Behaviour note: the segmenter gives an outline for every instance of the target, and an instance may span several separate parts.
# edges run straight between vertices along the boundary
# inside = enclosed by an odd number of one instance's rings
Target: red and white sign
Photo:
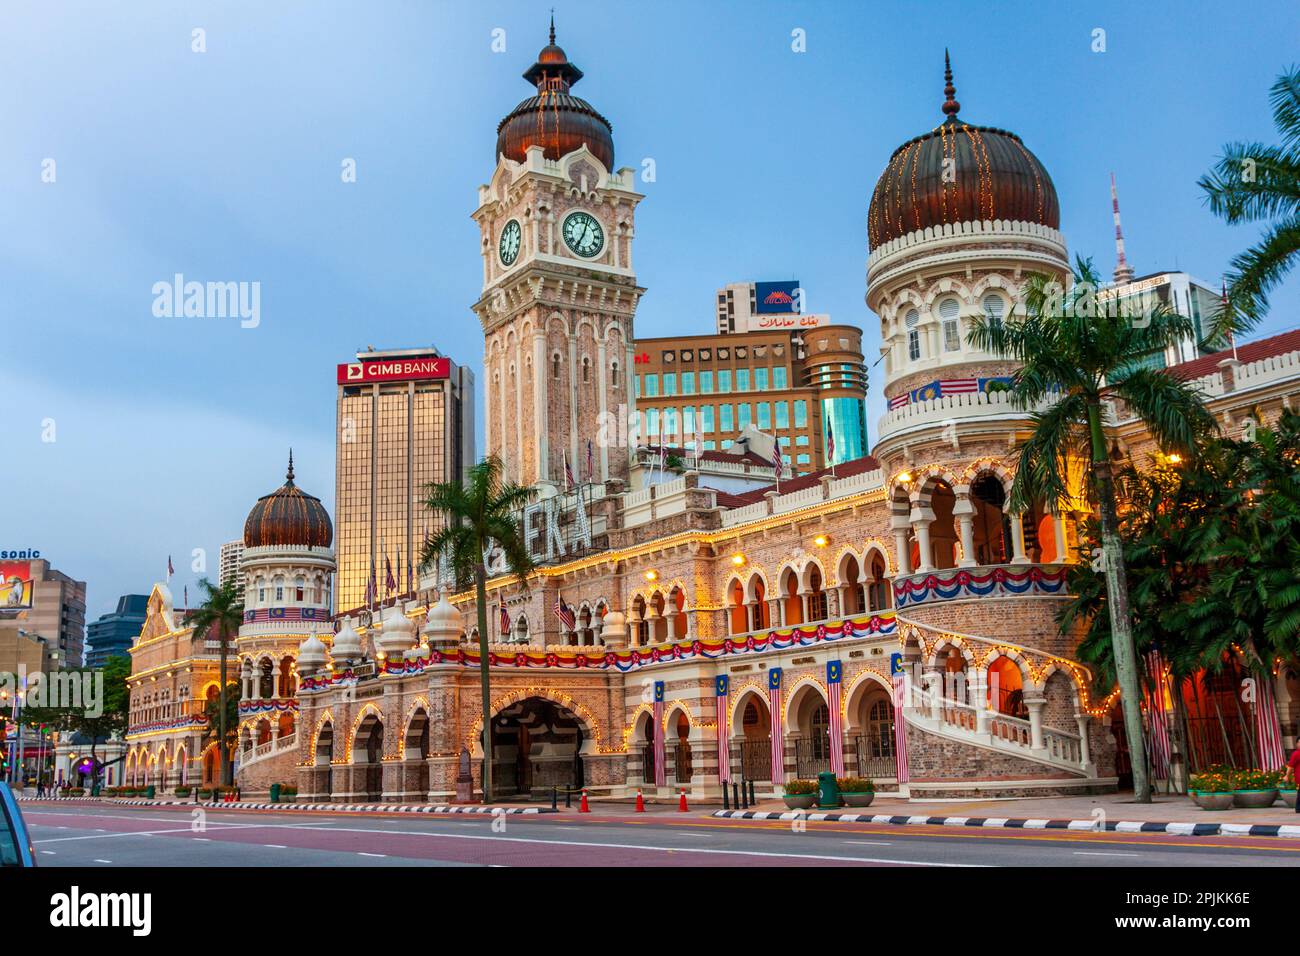
[[[376,382],[436,379],[447,379],[450,374],[450,360],[445,357],[430,356],[421,358],[385,359],[339,364],[337,368],[337,384],[360,384]]]
[[[830,315],[824,314],[778,313],[780,314],[758,314],[748,317],[743,328],[737,331],[754,332],[776,330],[793,330],[819,327],[830,324]]]

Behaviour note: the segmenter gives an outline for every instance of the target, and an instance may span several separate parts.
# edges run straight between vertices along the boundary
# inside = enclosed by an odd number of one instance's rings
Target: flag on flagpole
[[[370,571],[367,582],[365,596],[365,602],[366,606],[372,605],[377,596],[376,566],[373,553],[371,556]]]
[[[891,661],[894,710],[894,741],[896,765],[896,776],[899,784],[907,783],[910,779],[910,771],[907,752],[905,707],[906,703],[908,676],[903,668],[900,654],[895,654]]]
[[[588,439],[586,445],[586,477],[589,482],[594,479],[594,461],[592,441]]]
[[[828,419],[827,424],[827,459],[833,464],[835,452],[835,444],[832,424]]]
[[[774,445],[772,456],[772,465],[774,469],[778,491],[781,478],[784,470],[783,455],[778,440]]]
[[[401,559],[402,557],[401,550],[400,547],[397,557],[397,566],[396,579],[398,583],[398,590],[401,591],[400,585],[402,581],[402,566]]]
[[[172,558],[169,554],[167,561],[167,576],[169,580],[174,574],[174,569],[172,561]]]
[[[511,624],[511,619],[504,603],[499,605],[501,634],[506,635],[510,634]]]
[[[563,601],[562,597],[557,594],[556,602],[553,607],[553,611],[557,618],[560,620],[566,631],[573,632],[576,628],[576,617],[572,609]]]
[[[1152,649],[1145,657],[1150,682],[1145,694],[1150,733],[1154,777],[1161,779],[1170,779],[1170,749],[1168,714],[1165,707],[1166,695],[1166,676],[1164,663],[1158,649]]]
[[[186,584],[183,588],[183,607],[188,609],[188,589]]]
[[[720,782],[725,785],[732,779],[730,763],[729,740],[729,676],[724,674],[716,676],[715,691],[718,762]]]
[[[385,554],[385,569],[386,573],[385,584],[385,590],[386,596],[394,590],[396,583],[393,574],[391,560],[387,554]]]
[[[775,786],[779,786],[785,782],[784,737],[782,699],[782,668],[771,668],[768,672],[768,699],[770,719],[771,759],[772,778]]]
[[[571,490],[576,483],[574,475],[567,458],[567,451],[563,454],[564,469],[564,473],[566,485],[566,490]]]
[[[830,738],[830,769],[838,777],[844,776],[843,740],[842,677],[843,669],[841,660],[827,661],[827,676],[829,723],[828,731]]]
[[[666,787],[665,747],[663,719],[664,701],[664,681],[657,681],[654,685],[654,697],[652,713],[653,725],[654,769],[654,781],[656,787]]]
[[[1286,766],[1286,757],[1284,752],[1271,672],[1261,677],[1256,677],[1255,714],[1256,736],[1258,743],[1260,767],[1265,770],[1279,770]]]

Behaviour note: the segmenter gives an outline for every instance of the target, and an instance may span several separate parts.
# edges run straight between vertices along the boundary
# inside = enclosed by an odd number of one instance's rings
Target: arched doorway
[[[382,800],[382,761],[384,728],[382,720],[372,712],[363,719],[356,733],[353,748],[354,757],[353,762],[363,766],[364,770],[360,780],[360,795],[363,801],[374,802]]]
[[[971,484],[970,491],[971,502],[974,507],[973,532],[976,563],[982,565],[1006,563],[1010,558],[1005,544],[1010,538],[1010,522],[1004,512],[1006,494],[1001,480],[991,473],[984,473]]]
[[[690,729],[690,721],[685,712],[679,710],[674,718],[670,718],[669,725],[668,744],[673,755],[674,777],[676,783],[683,785],[689,784],[693,777],[693,756],[689,739]]]
[[[413,789],[421,795],[427,794],[429,789],[430,723],[427,712],[422,708],[418,708],[414,714],[408,727],[404,743],[404,759],[409,762],[415,761],[416,765],[413,771],[407,775],[408,789]]]
[[[320,729],[317,738],[314,759],[315,766],[324,768],[318,787],[322,796],[327,799],[332,796],[332,765],[334,753],[333,742],[333,728],[332,723],[327,721]]]
[[[749,621],[745,607],[744,588],[739,578],[733,578],[728,588],[729,608],[729,630],[732,635],[737,635],[745,633],[749,630]]]
[[[1024,702],[1023,685],[1023,677],[1019,668],[1014,661],[1006,657],[999,657],[989,666],[987,698],[989,709],[1005,715],[1022,719],[1028,719],[1028,709]]]
[[[793,568],[786,568],[781,574],[779,582],[783,615],[782,624],[788,627],[801,624],[804,619],[804,615],[802,598],[799,593],[799,585],[798,576]]]
[[[493,786],[497,796],[510,794],[548,796],[552,787],[578,789],[585,785],[581,752],[585,738],[583,724],[572,711],[550,700],[539,697],[529,697],[502,709],[492,720],[493,762]]]
[[[868,609],[873,612],[887,610],[892,607],[892,591],[887,575],[887,567],[884,557],[878,552],[869,552],[868,595]]]
[[[856,616],[864,613],[867,609],[865,586],[862,579],[859,561],[854,554],[846,554],[842,559],[839,572],[842,614],[846,616]]]
[[[740,732],[740,752],[742,775],[744,779],[759,781],[772,780],[771,722],[768,705],[759,695],[751,693],[744,700],[739,712],[738,728]]]
[[[852,718],[857,775],[866,778],[893,778],[897,772],[896,756],[895,713],[889,690],[872,679],[864,682],[852,697],[849,713]]]
[[[796,774],[799,779],[815,778],[818,773],[830,770],[830,715],[827,701],[813,684],[805,684],[797,690],[791,699],[787,712],[794,736],[796,767]]]

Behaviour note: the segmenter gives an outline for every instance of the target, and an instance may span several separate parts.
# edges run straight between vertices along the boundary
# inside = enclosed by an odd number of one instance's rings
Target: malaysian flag
[[[943,380],[938,383],[940,395],[962,394],[979,392],[978,378],[963,378],[965,379]]]
[[[576,483],[573,472],[567,460],[567,452],[565,452],[563,457],[564,469],[564,474],[566,485],[566,489],[572,489]]]
[[[1260,768],[1266,770],[1279,770],[1286,766],[1286,760],[1283,748],[1278,714],[1272,682],[1273,675],[1269,671],[1264,676],[1256,678],[1255,721],[1259,750]]]
[[[729,744],[729,679],[727,675],[717,675],[715,682],[716,718],[719,774],[720,780],[725,786],[731,779]]]
[[[1170,749],[1168,715],[1165,707],[1166,695],[1166,675],[1164,663],[1158,649],[1153,649],[1145,656],[1150,685],[1146,693],[1154,776],[1161,779],[1169,779],[1170,769]]]
[[[784,471],[783,455],[778,441],[774,446],[771,462],[774,469],[776,478],[779,483]]]
[[[373,603],[377,596],[376,568],[373,554],[371,555],[370,572],[367,582],[365,594],[365,604],[368,606]]]
[[[588,439],[586,445],[586,477],[589,482],[594,479],[594,461],[592,441]]]
[[[907,751],[905,707],[906,703],[908,677],[902,666],[901,655],[895,655],[891,662],[894,710],[894,739],[896,762],[896,776],[899,784],[907,783],[910,779],[910,774]]]
[[[832,425],[830,421],[827,422],[827,459],[833,461],[835,452],[835,444]]]
[[[564,626],[565,630],[571,632],[575,630],[576,626],[576,617],[572,609],[563,601],[562,597],[557,594],[557,598],[553,610],[554,613]]]
[[[397,557],[397,566],[396,579],[399,584],[399,591],[400,589],[400,583],[402,580],[402,569],[401,556],[402,558],[400,548]]]
[[[392,592],[396,586],[391,561],[389,557],[385,554],[385,567],[386,571],[385,586],[386,594]]]
[[[167,575],[169,579],[174,574],[174,570],[171,556],[169,554],[167,562]]]
[[[504,635],[510,633],[511,625],[511,619],[504,603],[499,605],[501,633]]]
[[[188,608],[188,590],[187,585],[183,587],[183,607]]]
[[[908,393],[904,393],[889,399],[888,404],[888,410],[894,410],[909,404],[910,397]]]
[[[771,729],[771,747],[772,777],[774,785],[778,786],[785,782],[784,740],[782,698],[782,668],[771,668],[768,673],[768,699]]]
[[[842,677],[843,670],[841,660],[827,661],[826,669],[829,704],[830,769],[838,777],[844,776],[843,740]]]
[[[666,787],[665,757],[665,747],[663,717],[664,703],[664,681],[657,681],[654,685],[654,696],[652,716],[653,722],[654,769],[655,787]]]

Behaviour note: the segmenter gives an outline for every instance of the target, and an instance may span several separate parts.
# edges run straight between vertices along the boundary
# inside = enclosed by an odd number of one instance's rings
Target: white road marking
[[[287,849],[287,845],[266,844],[262,846],[265,848],[282,849]]]
[[[890,842],[886,841],[872,841],[850,840],[841,840],[842,843],[850,845],[862,845],[885,846],[894,845]]]
[[[111,860],[103,859],[96,859],[92,862],[107,864],[111,864],[112,862]]]
[[[1139,857],[1141,854],[1133,852],[1119,852],[1097,851],[1074,851],[1075,855],[1109,856],[1130,857]]]
[[[384,858],[388,855],[384,854],[364,852],[358,852],[358,855],[361,856],[377,858]]]
[[[55,851],[43,850],[39,851],[45,855],[55,855]]]
[[[677,847],[582,841],[563,841],[504,836],[400,831],[352,827],[330,827],[329,832],[348,832],[387,835],[401,834],[403,838],[422,837],[437,839],[453,839],[596,848],[634,850],[667,853],[687,853],[843,862],[873,863],[948,868],[983,868],[983,864],[919,861],[866,857],[850,857],[820,854],[788,853],[767,851]],[[302,825],[299,829],[308,830],[316,828]]]

